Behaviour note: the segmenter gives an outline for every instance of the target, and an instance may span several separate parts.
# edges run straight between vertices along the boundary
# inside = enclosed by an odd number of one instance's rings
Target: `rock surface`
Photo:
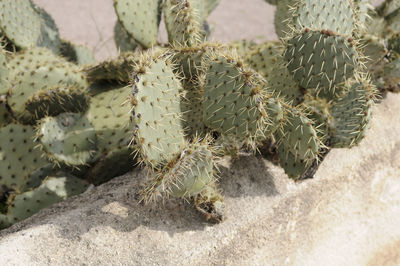
[[[385,100],[375,108],[371,130],[361,145],[350,150],[333,150],[322,164],[314,179],[296,183],[288,179],[280,168],[257,156],[245,156],[235,161],[221,160],[221,186],[226,197],[226,210],[227,220],[217,225],[210,224],[186,203],[176,200],[153,206],[142,206],[137,199],[137,191],[145,176],[143,171],[137,170],[44,211],[0,233],[0,257],[3,265],[126,265],[130,264],[149,265],[264,265],[400,265],[400,95],[389,94]]]

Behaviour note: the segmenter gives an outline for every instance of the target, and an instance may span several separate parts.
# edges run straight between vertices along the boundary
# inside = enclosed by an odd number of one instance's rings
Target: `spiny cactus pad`
[[[163,7],[166,26],[168,33],[168,39],[170,44],[185,46],[191,46],[199,44],[201,40],[203,32],[203,19],[201,16],[202,10],[200,10],[200,1],[196,0],[166,0]]]
[[[180,99],[182,90],[182,86],[180,82],[173,72],[170,59],[165,55],[159,52],[153,52],[151,51],[143,56],[136,68],[136,73],[133,80],[131,96],[134,139],[136,143],[141,160],[148,166],[153,167],[171,160],[178,154],[179,154],[184,143],[184,138],[183,129],[181,123],[181,116]]]
[[[84,181],[77,178],[61,172],[56,176],[48,176],[38,188],[15,196],[9,199],[10,203],[7,213],[7,219],[10,224],[23,220],[31,216],[40,210],[62,201],[71,196],[79,194],[83,192],[87,189],[87,183]],[[3,227],[1,223],[0,227]]]
[[[39,149],[33,149],[36,145],[33,140],[35,135],[33,127],[16,124],[10,124],[0,129],[0,167],[1,171],[0,176],[0,184],[6,185],[8,187],[19,188],[25,184],[26,176],[32,171],[48,163],[46,160],[41,157],[41,153]]]
[[[36,45],[41,33],[41,23],[42,23],[40,15],[34,9],[30,0],[2,0],[0,4],[0,27],[5,36],[13,43],[18,47],[25,48],[32,47]]]
[[[323,146],[322,142],[319,138],[315,127],[313,121],[308,118],[303,110],[298,110],[294,108],[287,111],[287,117],[281,131],[278,131],[277,133],[279,145],[283,145],[285,150],[289,151],[299,160],[303,160],[306,164],[310,164],[313,160],[317,158],[320,150]]]
[[[299,104],[303,99],[303,95],[302,90],[298,84],[290,73],[286,66],[283,57],[279,56],[276,63],[273,65],[274,73],[268,81],[269,81],[268,85],[268,89],[272,90],[275,94],[285,99],[286,101],[295,105]]]
[[[292,15],[296,26],[298,30],[302,30],[306,28],[314,30],[331,30],[336,33],[348,36],[352,35],[355,25],[355,20],[353,6],[350,0],[327,0],[323,1],[317,0],[296,0],[297,2]]]
[[[246,62],[251,68],[255,70],[259,73],[268,81],[274,74],[274,64],[278,61],[278,56],[283,53],[283,48],[280,42],[266,42],[261,44],[260,44],[253,48],[251,52],[246,56]]]
[[[131,141],[132,137],[132,126],[130,123],[130,114],[131,106],[127,100],[132,91],[130,86],[113,85],[113,89],[109,89],[101,93],[92,96],[90,100],[90,107],[87,114],[87,118],[95,129],[98,141],[98,148],[101,153],[106,154],[110,151],[116,149],[121,149],[127,147]]]
[[[45,117],[40,123],[37,134],[37,138],[41,145],[42,150],[46,153],[47,157],[52,161],[77,166],[92,162],[97,150],[97,142],[95,130],[87,119],[79,114],[67,113],[63,113],[56,117]]]
[[[219,55],[217,54],[211,57],[206,72],[204,83],[204,100],[203,104],[204,114],[204,120],[207,127],[223,134],[232,135],[242,139],[251,139],[255,137],[265,125],[266,113],[262,105],[265,98],[262,88],[266,87],[266,82],[260,75],[244,66],[243,63],[233,56],[229,55]]]
[[[334,86],[353,76],[354,71],[358,63],[358,54],[353,44],[351,39],[340,36],[334,36],[327,32],[305,31],[288,40],[284,56],[288,63],[287,67],[293,75],[295,80],[304,88],[317,89],[334,90]]]
[[[171,196],[181,198],[188,198],[198,194],[210,183],[214,181],[214,161],[213,152],[206,141],[202,143],[196,140],[185,148],[184,148],[179,157],[174,162],[169,164],[160,172],[156,176],[152,183],[149,187],[149,191],[145,191],[146,197]]]
[[[334,125],[332,143],[333,147],[341,148],[346,147],[351,147],[356,145],[364,138],[367,131],[369,122],[371,118],[372,107],[374,102],[374,88],[366,82],[362,83],[355,82],[352,86],[348,94],[338,101],[332,108],[332,115],[334,119]]]
[[[158,33],[158,29],[160,21],[161,4],[161,0],[114,0],[114,7],[120,22],[128,33],[139,43],[143,46],[147,48],[151,47],[157,44]]]
[[[280,99],[271,97],[266,102],[264,106],[265,111],[266,110],[269,119],[264,129],[263,130],[263,134],[262,138],[268,138],[283,125],[285,117],[285,106],[284,108],[283,103]]]
[[[300,176],[304,174],[310,164],[311,163],[306,163],[291,153],[285,146],[281,144],[277,147],[277,151],[279,156],[279,161],[281,166],[284,170],[288,177],[295,180],[298,180]]]

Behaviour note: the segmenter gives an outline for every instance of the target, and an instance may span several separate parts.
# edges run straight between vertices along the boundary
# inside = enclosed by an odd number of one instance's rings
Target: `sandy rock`
[[[350,150],[333,150],[322,164],[314,179],[296,183],[288,179],[280,168],[257,156],[245,156],[233,162],[226,159],[221,162],[221,186],[226,197],[226,221],[215,225],[205,222],[203,217],[185,202],[175,200],[151,206],[144,206],[138,203],[137,191],[145,176],[143,171],[137,170],[101,186],[93,188],[81,195],[43,211],[27,220],[0,233],[0,256],[3,265],[75,265],[79,264],[96,265],[125,265],[129,264],[154,265],[222,265],[396,265],[400,264],[400,118],[400,95],[389,95],[375,110],[371,130],[361,145]]]

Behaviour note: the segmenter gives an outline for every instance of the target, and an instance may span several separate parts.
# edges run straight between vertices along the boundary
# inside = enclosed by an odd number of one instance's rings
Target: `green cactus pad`
[[[90,107],[87,114],[88,119],[94,128],[96,132],[98,143],[97,147],[101,153],[106,154],[110,151],[127,147],[131,141],[132,137],[132,126],[130,120],[130,114],[131,106],[127,100],[131,92],[131,86],[126,86],[124,87],[117,85],[103,92],[91,97],[90,103]]]
[[[134,51],[138,45],[137,44],[133,38],[129,36],[129,35],[123,27],[119,21],[117,21],[114,27],[114,39],[116,46],[119,51],[119,52],[123,52]]]
[[[7,61],[5,52],[1,47],[0,50],[0,96],[6,94],[10,88],[9,77],[9,73]]]
[[[265,111],[266,110],[269,119],[263,131],[263,134],[262,139],[267,138],[271,136],[275,132],[283,125],[285,116],[285,112],[283,104],[281,100],[280,99],[271,97],[266,102],[264,106]]]
[[[323,142],[328,139],[331,133],[333,125],[333,118],[331,114],[331,110],[332,104],[325,99],[324,98],[314,97],[310,95],[306,95],[305,100],[302,104],[309,112],[309,118],[315,121],[315,127],[318,128],[317,134]]]
[[[360,41],[362,48],[363,55],[367,57],[366,64],[367,68],[373,70],[375,66],[382,62],[384,58],[388,53],[388,51],[383,40],[375,36],[370,35],[366,34],[366,35],[361,36],[361,41]]]
[[[183,123],[186,132],[189,136],[200,135],[205,132],[205,126],[203,120],[203,107],[202,103],[203,95],[203,91],[200,85],[200,81],[204,73],[203,62],[206,54],[213,51],[218,51],[224,49],[222,45],[215,43],[206,43],[196,47],[175,47],[173,50],[173,63],[179,67],[173,71],[179,75],[183,75],[184,79],[182,81],[183,88],[186,93],[182,100],[181,107],[183,115]]]
[[[350,87],[351,88],[348,94],[338,101],[332,108],[332,115],[334,119],[333,137],[331,141],[334,148],[342,148],[351,147],[359,144],[360,141],[364,138],[367,131],[369,122],[371,118],[372,108],[374,101],[374,88],[366,82],[362,83],[356,83]]]
[[[86,67],[85,71],[89,80],[93,82],[101,80],[112,81],[116,81],[122,83],[126,83],[130,81],[133,70],[134,65],[137,63],[140,58],[138,53],[127,52],[121,54],[115,59],[105,61],[98,64]]]
[[[144,1],[140,0],[114,0],[114,7],[118,17],[118,19],[127,32],[139,43],[143,46],[147,48],[151,47],[157,44],[158,33],[158,29],[160,21],[161,4],[161,0],[148,0]]]
[[[10,124],[0,129],[0,184],[17,189],[24,185],[26,181],[26,177],[30,172],[47,164],[48,162],[42,158],[40,150],[34,148],[37,144],[34,143],[33,139],[35,135],[33,127],[16,124]]]
[[[11,71],[15,74],[19,69],[20,71],[14,77],[12,82],[13,86],[7,100],[10,107],[14,115],[21,121],[25,123],[30,123],[34,120],[43,117],[35,110],[27,110],[27,104],[35,100],[39,96],[45,97],[42,102],[50,102],[58,97],[65,99],[72,99],[70,95],[66,95],[66,92],[73,92],[72,95],[81,95],[76,102],[77,107],[68,102],[59,102],[61,109],[70,106],[74,111],[85,105],[85,98],[83,90],[87,88],[87,81],[77,66],[67,62],[54,56],[48,56],[45,52],[43,58],[36,59],[37,64],[32,62],[29,66],[30,56],[23,57],[22,63],[18,65],[15,61],[17,57],[12,60],[11,65],[16,67]],[[64,96],[54,95],[48,95],[51,93],[56,93],[57,89]],[[38,105],[45,110],[50,110],[50,106],[44,106]],[[42,64],[42,62],[51,62],[51,64],[47,63]]]
[[[324,146],[321,139],[318,136],[318,131],[314,126],[314,122],[306,116],[306,114],[303,110],[299,110],[292,108],[294,109],[287,109],[287,117],[285,118],[285,122],[281,130],[277,132],[278,144],[284,146],[286,150],[290,151],[298,160],[303,160],[307,164],[309,164],[318,157],[321,148]]]
[[[41,33],[41,23],[42,23],[40,15],[34,9],[30,0],[3,0],[0,4],[0,27],[3,33],[15,46],[23,48],[27,48],[32,47],[36,45]]]
[[[169,163],[158,173],[156,175],[149,185],[144,191],[146,201],[153,200],[161,196],[171,196],[181,198],[188,198],[199,194],[209,184],[215,181],[214,174],[214,160],[213,151],[206,140],[201,142],[197,140],[183,149],[178,159]]]
[[[182,90],[182,86],[180,82],[173,72],[170,59],[160,52],[149,51],[148,53],[144,54],[136,68],[132,86],[131,101],[133,108],[132,115],[134,140],[138,146],[138,151],[142,162],[151,167],[156,167],[173,159],[180,153],[184,143],[184,138],[183,129],[181,123],[181,116],[180,99]]]
[[[313,30],[331,30],[335,33],[348,36],[352,35],[355,25],[355,12],[353,8],[353,4],[348,0],[327,0],[323,1],[317,0],[297,0],[296,7],[293,12],[294,23],[298,30],[302,30],[306,28]]]
[[[69,61],[75,63],[79,65],[85,65],[94,64],[96,61],[93,52],[87,47],[83,45],[75,44],[66,40],[62,40],[61,42],[60,49],[60,54],[64,57]]]
[[[44,151],[49,159],[57,163],[63,163],[69,165],[77,166],[92,162],[96,154],[97,148],[97,142],[95,130],[87,119],[78,114],[68,113],[63,113],[56,117],[48,117],[43,119],[40,123],[37,134],[37,138],[41,145],[42,150]]]
[[[264,77],[267,81],[270,80],[272,75],[274,75],[274,65],[277,61],[279,56],[283,53],[283,49],[282,45],[278,42],[267,42],[260,44],[253,48],[252,52],[248,54],[245,61],[251,68],[255,70]]]
[[[203,104],[204,114],[204,120],[207,127],[220,133],[235,136],[241,139],[247,139],[250,141],[264,128],[267,115],[262,105],[265,99],[263,90],[266,86],[265,80],[257,73],[247,67],[233,55],[227,55],[218,54],[211,56],[206,72],[204,83],[204,100]]]
[[[249,52],[253,51],[257,46],[257,45],[254,41],[250,40],[242,39],[244,40],[239,40],[233,41],[227,44],[230,49],[235,49],[238,55],[243,58],[246,58]]]
[[[268,85],[268,89],[274,91],[274,94],[279,96],[283,98],[288,102],[295,105],[299,104],[303,99],[303,95],[302,90],[293,77],[289,72],[285,64],[284,60],[281,56],[277,58],[277,62],[273,65],[274,73],[268,81],[269,81]]]
[[[26,180],[24,184],[18,191],[23,192],[31,190],[40,186],[45,179],[47,177],[55,174],[61,170],[52,163],[48,163],[41,167],[34,170],[27,175]]]
[[[292,31],[290,26],[292,22],[291,18],[292,19],[290,11],[290,7],[294,5],[295,1],[296,0],[278,0],[276,4],[276,10],[274,18],[275,31],[279,38],[283,38],[287,36],[287,34],[291,32]]]
[[[289,151],[286,146],[282,145],[278,145],[277,149],[279,157],[279,162],[281,166],[284,170],[288,177],[294,180],[298,180],[307,170],[310,164],[298,158]]]
[[[41,210],[66,199],[69,197],[82,193],[89,187],[85,181],[61,172],[56,176],[47,177],[39,187],[33,190],[12,197],[10,201],[7,214],[8,222],[11,224],[21,221],[31,216]]]
[[[38,91],[27,100],[25,104],[25,110],[33,116],[34,120],[38,120],[46,116],[56,116],[62,113],[66,112],[70,112],[77,113],[84,112],[88,109],[89,103],[89,97],[86,91],[76,87],[70,86],[55,86],[44,89]]]
[[[203,23],[204,19],[202,16],[202,11],[203,10],[199,9],[200,1],[196,0],[166,0],[163,7],[166,26],[168,34],[168,40],[170,44],[174,44],[176,46],[191,46],[200,44],[204,35],[203,28]]]
[[[32,70],[33,67],[38,68],[41,66],[57,64],[59,63],[60,58],[56,57],[49,49],[43,48],[32,48],[32,49],[20,51],[21,52],[11,54],[8,62],[9,74],[11,80],[13,80],[17,74],[21,73],[20,72]]]
[[[343,82],[353,76],[355,70],[358,64],[358,54],[352,42],[352,39],[348,39],[341,36],[332,36],[327,32],[306,31],[288,40],[284,56],[288,63],[287,67],[294,78],[302,87],[307,88],[321,90],[334,90],[335,85]]]

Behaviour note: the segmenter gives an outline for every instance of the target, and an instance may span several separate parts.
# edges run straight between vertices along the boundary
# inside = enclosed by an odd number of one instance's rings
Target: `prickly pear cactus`
[[[63,113],[56,117],[46,117],[40,122],[40,126],[37,133],[37,138],[40,143],[41,148],[48,158],[48,159],[57,163],[64,163],[68,165],[73,165],[77,166],[92,162],[97,152],[97,140],[94,128],[86,118],[79,114],[67,113]]]
[[[245,66],[243,62],[233,54],[217,54],[219,53],[210,56],[209,62],[204,80],[204,90],[203,115],[206,126],[222,134],[231,135],[241,139],[245,139],[252,140],[258,135],[265,124],[267,114],[264,109],[263,104],[266,98],[263,89],[266,85],[266,81],[258,74]]]
[[[150,52],[144,54],[136,67],[133,81],[130,101],[132,105],[132,111],[131,115],[133,123],[132,128],[139,155],[142,161],[147,165],[151,167],[156,167],[160,164],[172,160],[181,150],[184,144],[184,137],[183,128],[181,124],[181,116],[180,99],[182,91],[182,86],[179,80],[173,72],[171,60],[168,55],[161,52]]]
[[[114,0],[114,7],[117,14],[119,20],[121,24],[128,34],[144,47],[149,48],[157,44],[158,33],[158,29],[160,21],[161,4],[161,0],[148,0],[144,1],[140,0]]]

